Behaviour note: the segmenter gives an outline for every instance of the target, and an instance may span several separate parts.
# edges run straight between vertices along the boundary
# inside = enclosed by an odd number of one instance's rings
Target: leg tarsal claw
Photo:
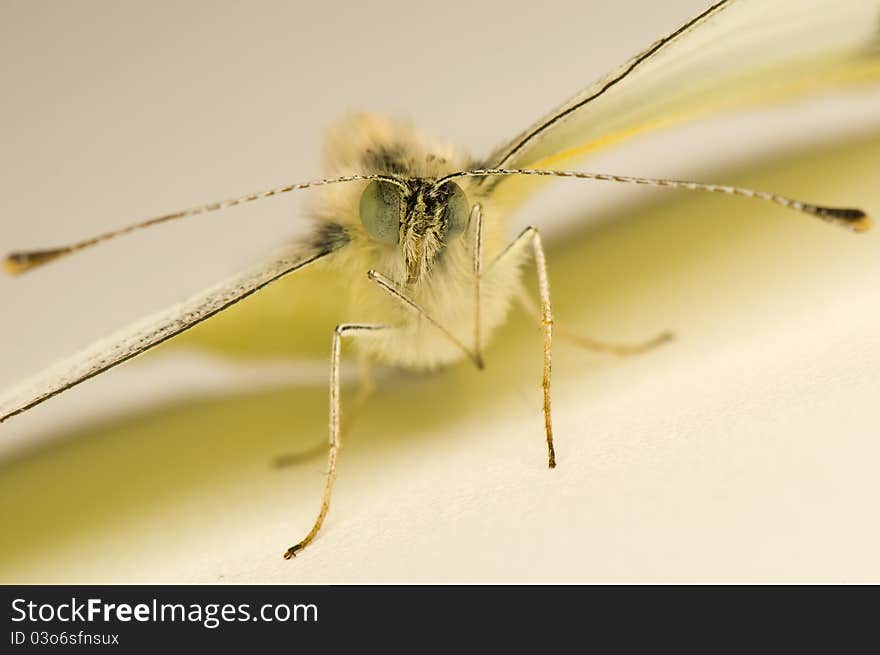
[[[303,548],[303,544],[299,543],[287,549],[283,555],[283,558],[286,560],[296,557],[297,552],[301,551]]]

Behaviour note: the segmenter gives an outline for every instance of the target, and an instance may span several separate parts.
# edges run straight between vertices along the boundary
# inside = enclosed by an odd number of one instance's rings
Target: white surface
[[[320,499],[322,456],[280,471],[270,465],[281,452],[308,450],[326,437],[326,389],[319,379],[244,393],[242,379],[191,359],[128,365],[1,427],[16,445],[0,465],[4,526],[0,577],[4,582],[121,581],[408,582],[501,581],[880,581],[876,467],[880,446],[878,416],[880,232],[857,236],[774,209],[763,222],[752,205],[724,198],[676,198],[659,209],[641,206],[548,256],[558,320],[599,338],[633,341],[672,327],[679,339],[661,351],[623,361],[556,344],[554,414],[560,468],[546,470],[539,401],[539,338],[517,315],[490,351],[484,375],[462,365],[433,377],[387,375],[344,448],[331,517],[317,542],[293,563],[279,557],[309,526]],[[315,176],[320,129],[349,108],[385,109],[484,152],[706,4],[577,3],[557,15],[533,3],[511,10],[448,2],[448,20],[432,20],[398,7],[399,34],[381,9],[271,6],[205,11],[171,5],[114,11],[115,3],[41,12],[25,4],[6,9],[3,60],[23,63],[2,73],[11,101],[2,125],[4,192],[0,244],[13,247],[52,245],[167,210]],[[121,324],[218,279],[301,228],[289,220],[306,206],[295,198],[123,241],[3,284],[3,383],[9,383]],[[829,203],[861,205],[878,213],[876,97],[815,103],[657,137],[599,160],[592,168],[637,175],[692,175],[708,181],[755,182],[744,172],[719,168],[804,141],[802,154],[779,160],[759,177],[774,190]],[[601,217],[600,205],[667,198],[645,192],[556,185],[518,217],[519,224]],[[469,65],[451,65],[447,54],[423,46],[443,41],[467,44]],[[807,144],[861,132],[869,146],[828,146]]]

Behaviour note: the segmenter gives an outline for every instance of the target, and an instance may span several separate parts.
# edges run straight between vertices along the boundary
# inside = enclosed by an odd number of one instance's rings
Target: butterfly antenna
[[[569,171],[534,169],[477,169],[468,171],[461,171],[447,175],[435,182],[437,187],[453,179],[463,177],[509,176],[522,175],[576,178],[660,187],[702,191],[757,199],[770,202],[794,210],[815,216],[825,221],[837,224],[857,232],[864,232],[870,228],[871,220],[864,211],[854,208],[841,208],[821,206],[803,202],[777,194],[731,186],[665,179],[647,178]]]
[[[64,256],[83,250],[105,241],[148,227],[175,220],[212,212],[297,190],[345,182],[380,180],[403,186],[402,182],[395,178],[383,175],[351,175],[341,177],[317,180],[304,183],[287,185],[239,197],[190,208],[146,220],[69,245],[48,249],[14,252],[7,255],[4,261],[4,268],[8,274],[17,275],[40,266]]]

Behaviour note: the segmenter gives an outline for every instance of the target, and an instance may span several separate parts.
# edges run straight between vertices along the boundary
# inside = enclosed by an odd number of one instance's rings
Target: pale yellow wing
[[[716,113],[784,100],[829,89],[866,84],[880,80],[880,0],[727,0],[718,2],[668,36],[664,37],[539,121],[491,155],[484,164],[490,168],[570,168],[591,153],[642,133]],[[515,177],[498,182],[499,191],[508,194],[518,185]]]
[[[48,368],[17,386],[0,394],[0,422],[24,411],[88,379],[151,349],[228,308],[266,286],[305,267],[326,255],[327,250],[281,257],[261,264],[165,310],[149,316],[101,340]]]

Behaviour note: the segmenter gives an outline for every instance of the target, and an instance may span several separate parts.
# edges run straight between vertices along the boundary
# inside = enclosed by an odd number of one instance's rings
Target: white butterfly
[[[354,116],[329,134],[330,164],[326,179],[283,187],[163,216],[66,247],[12,254],[5,260],[8,272],[19,273],[135,229],[311,187],[317,195],[318,221],[313,235],[288,252],[114,334],[11,389],[0,398],[0,423],[181,333],[274,282],[320,260],[344,272],[350,280],[351,305],[363,322],[338,326],[333,335],[330,378],[330,451],[325,493],[317,519],[307,535],[284,553],[290,558],[314,539],[328,510],[340,440],[339,369],[343,338],[354,338],[363,358],[410,368],[431,369],[466,357],[482,368],[482,351],[494,329],[504,321],[511,300],[523,298],[519,269],[533,260],[541,294],[537,315],[544,334],[543,407],[550,467],[555,466],[550,405],[550,383],[553,322],[550,290],[539,231],[531,227],[513,239],[507,232],[507,216],[537,187],[516,182],[534,176],[601,180],[714,192],[772,202],[861,232],[869,223],[862,210],[830,208],[769,193],[714,184],[618,176],[567,170],[590,154],[647,131],[712,113],[776,101],[837,86],[861,84],[880,80],[880,3],[865,0],[777,2],[757,0],[725,0],[712,6],[558,108],[487,157],[476,161],[455,146],[427,139],[406,125],[369,115]],[[592,342],[591,348],[627,351],[627,347]],[[662,335],[632,351],[665,341]]]

